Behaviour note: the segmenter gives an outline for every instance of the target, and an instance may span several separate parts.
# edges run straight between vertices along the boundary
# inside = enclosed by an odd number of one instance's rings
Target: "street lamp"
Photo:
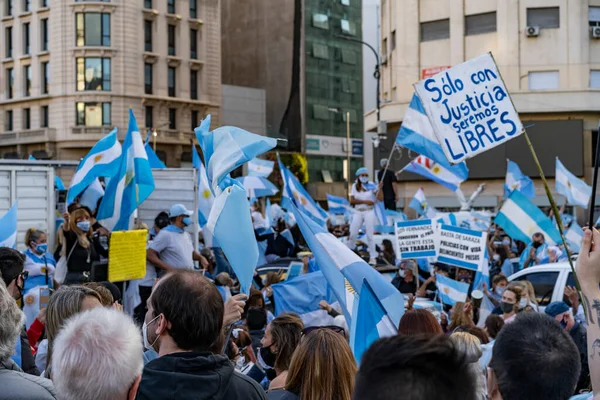
[[[156,143],[158,134],[156,130],[164,127],[170,124],[170,122],[167,122],[162,124],[152,129],[153,143],[153,149],[155,153],[156,151]]]

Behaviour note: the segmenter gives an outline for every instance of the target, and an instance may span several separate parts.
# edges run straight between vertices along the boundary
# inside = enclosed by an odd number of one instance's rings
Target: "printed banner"
[[[399,259],[421,258],[434,257],[437,255],[435,244],[435,235],[436,227],[431,220],[415,220],[413,221],[395,222],[396,254]]]
[[[146,274],[146,254],[147,230],[136,230],[134,231],[118,231],[112,232],[110,239],[110,245],[108,271],[108,280],[111,282],[119,282],[129,280],[142,279]]]
[[[523,133],[524,129],[493,58],[490,52],[423,80],[415,84],[415,90],[421,101],[428,117],[434,128],[435,134],[448,160],[455,164],[495,147]]]
[[[435,244],[439,254],[437,261],[462,268],[477,271],[480,265],[484,262],[487,234],[487,232],[477,231],[453,226],[449,225],[441,224],[437,231]]]

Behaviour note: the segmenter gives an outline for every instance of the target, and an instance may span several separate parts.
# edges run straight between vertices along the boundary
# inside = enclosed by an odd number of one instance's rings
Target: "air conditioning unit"
[[[526,36],[529,37],[535,37],[539,36],[540,32],[540,30],[539,26],[527,26],[526,29]]]
[[[591,28],[591,34],[592,38],[596,39],[600,39],[600,26],[595,26]]]
[[[381,58],[381,64],[383,65],[387,64],[387,55],[382,55]]]

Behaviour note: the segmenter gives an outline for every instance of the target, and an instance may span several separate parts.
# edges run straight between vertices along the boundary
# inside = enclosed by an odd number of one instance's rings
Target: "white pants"
[[[347,242],[347,246],[352,250],[354,250],[356,241],[360,228],[365,224],[368,247],[370,258],[377,258],[377,253],[373,238],[374,232],[374,228],[377,218],[373,209],[365,211],[360,211],[356,210],[353,214],[350,226],[350,234],[349,239]]]

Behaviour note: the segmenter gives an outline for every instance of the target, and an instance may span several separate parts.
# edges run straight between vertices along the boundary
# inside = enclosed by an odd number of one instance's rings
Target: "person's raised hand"
[[[244,294],[240,294],[230,297],[225,304],[224,313],[223,326],[228,326],[241,319],[242,314],[246,303],[247,296]]]
[[[591,289],[597,291],[600,283],[600,233],[595,229],[584,228],[584,235],[582,244],[577,261],[576,268],[577,276],[584,292],[588,289]]]
[[[321,300],[319,303],[319,307],[324,310],[328,312],[331,310],[331,306],[328,304],[326,300]]]
[[[44,325],[46,324],[46,308],[44,307],[45,308],[41,308],[39,312],[37,317],[36,317],[38,321]]]

